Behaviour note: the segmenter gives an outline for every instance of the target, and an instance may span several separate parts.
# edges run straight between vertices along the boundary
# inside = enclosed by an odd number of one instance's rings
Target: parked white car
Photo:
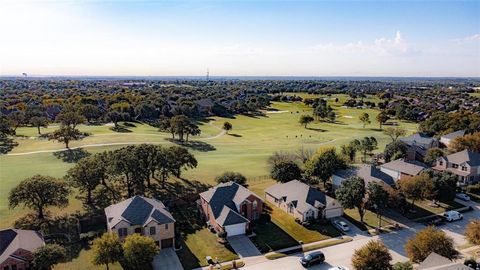
[[[460,199],[464,201],[470,201],[470,197],[467,194],[463,193],[457,193],[456,196],[456,198]]]
[[[349,231],[350,229],[347,223],[343,221],[339,220],[335,220],[333,223],[337,228],[345,232]]]
[[[463,219],[463,215],[457,211],[452,211],[454,210],[445,212],[443,216],[444,216],[446,220],[450,222]]]

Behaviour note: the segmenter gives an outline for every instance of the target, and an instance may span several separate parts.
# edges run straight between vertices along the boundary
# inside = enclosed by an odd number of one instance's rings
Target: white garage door
[[[329,219],[332,218],[339,217],[343,215],[343,208],[341,207],[337,207],[335,208],[325,209],[325,218]]]
[[[230,225],[225,226],[225,230],[227,233],[227,237],[228,237],[241,234],[245,234],[246,223],[242,223],[238,224]]]

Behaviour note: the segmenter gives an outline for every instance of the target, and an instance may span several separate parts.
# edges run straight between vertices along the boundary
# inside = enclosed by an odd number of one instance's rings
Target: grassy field
[[[312,109],[300,103],[273,103],[272,107],[277,113],[266,112],[265,116],[253,117],[240,115],[232,119],[228,119],[216,117],[212,118],[213,125],[203,121],[201,127],[202,135],[194,139],[210,146],[207,150],[202,149],[193,151],[200,164],[196,169],[185,172],[185,177],[205,183],[214,184],[214,177],[224,171],[237,171],[251,178],[268,175],[268,169],[266,160],[273,152],[295,150],[302,146],[315,149],[324,145],[338,146],[347,143],[352,139],[367,136],[374,136],[379,140],[380,151],[389,140],[387,136],[383,135],[374,119],[379,111],[368,109],[341,108],[341,104],[349,97],[343,95],[332,96],[329,102],[338,114],[337,123],[316,122],[311,124],[307,130],[297,123],[299,118],[302,114],[311,114]],[[16,218],[26,212],[22,208],[11,210],[7,208],[8,192],[22,180],[35,174],[42,174],[61,177],[72,164],[63,162],[55,157],[51,152],[15,156],[11,155],[0,155],[0,229],[10,226]],[[71,144],[72,148],[95,144],[146,142],[169,144],[164,138],[170,138],[169,134],[158,132],[156,128],[147,125],[135,123],[135,127],[127,127],[131,132],[118,133],[111,131],[109,126],[79,126],[80,131],[89,132],[91,136]],[[23,137],[17,139],[19,145],[10,153],[15,154],[36,151],[49,151],[63,148],[63,144],[38,138],[36,128],[18,128],[17,133]],[[233,123],[233,129],[230,134],[217,137],[224,120]],[[370,114],[372,123],[364,129],[358,117],[363,111]],[[86,147],[85,150],[92,152],[110,150],[121,147],[121,145],[113,146]],[[80,203],[72,197],[69,207],[61,211],[70,212],[81,209]],[[410,123],[398,123],[404,128],[413,133],[416,129],[416,124]],[[53,130],[57,127],[42,128],[42,132],[48,132]],[[335,96],[339,98],[338,104],[334,100]],[[378,101],[375,96],[372,101]],[[56,208],[51,211],[57,212]]]

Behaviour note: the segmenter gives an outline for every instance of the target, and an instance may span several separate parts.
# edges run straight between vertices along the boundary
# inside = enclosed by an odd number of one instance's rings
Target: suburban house
[[[422,160],[426,154],[427,150],[432,148],[439,147],[439,141],[434,138],[422,133],[418,133],[399,139],[407,145],[407,160]]]
[[[131,234],[136,233],[151,237],[160,248],[174,247],[175,230],[174,226],[175,220],[166,208],[163,203],[157,200],[140,196],[136,196],[110,206],[105,209],[105,213],[107,218],[107,226],[109,232],[117,232],[121,239]]]
[[[42,235],[36,231],[30,230],[7,229],[0,231],[0,269],[5,270],[23,270],[32,269],[33,252],[38,248],[45,244]]]
[[[460,130],[441,136],[440,141],[440,143],[444,145],[445,147],[449,147],[450,144],[455,138],[464,136],[465,135],[465,131],[464,130]]]
[[[266,200],[303,222],[309,220],[322,218],[327,219],[338,217],[343,215],[343,208],[339,202],[332,198],[327,196],[322,192],[308,185],[297,180],[293,180],[288,182],[276,184],[270,187],[265,190],[265,196]]]
[[[460,185],[465,185],[476,182],[480,182],[480,153],[467,150],[461,151],[438,159],[434,168],[434,169],[442,171],[450,171],[458,176],[458,180]]]
[[[420,263],[417,269],[420,270],[474,270],[473,268],[463,265],[465,264],[460,263],[456,263],[434,252],[432,252],[424,261]]]
[[[246,188],[234,182],[222,183],[204,192],[200,193],[200,198],[198,204],[206,218],[208,224],[214,227],[217,232],[226,232],[227,236],[231,236],[245,234],[246,230],[250,228],[250,222],[259,218],[263,210],[263,199]]]
[[[381,165],[380,168],[381,171],[389,175],[396,181],[403,178],[411,176],[416,176],[422,171],[428,168],[428,166],[420,162],[413,160],[398,159]]]
[[[365,186],[370,182],[375,182],[382,185],[393,186],[395,185],[395,181],[393,177],[374,166],[364,164],[360,166],[343,170],[337,170],[332,176],[332,185],[334,189],[338,188],[341,184],[344,181],[350,177],[357,176],[365,180]]]

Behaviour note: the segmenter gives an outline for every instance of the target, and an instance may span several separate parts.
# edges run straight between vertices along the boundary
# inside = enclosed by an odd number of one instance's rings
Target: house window
[[[119,228],[118,231],[118,233],[120,237],[127,236],[127,228]]]
[[[17,270],[17,265],[12,265],[11,268],[13,270]]]
[[[134,230],[134,234],[135,233],[141,234],[142,232],[142,228],[135,228]]]
[[[253,206],[253,210],[256,210],[257,209],[257,205],[258,205],[257,201],[253,201],[252,208]]]
[[[443,166],[443,161],[439,161],[439,165],[442,166]]]
[[[452,168],[456,168],[455,169],[459,167],[459,165],[457,164],[452,164]]]
[[[466,166],[462,166],[462,171],[467,171],[467,167]]]
[[[150,226],[150,235],[155,235],[156,233],[156,228],[152,226],[151,228]]]
[[[168,230],[168,224],[165,224],[165,230]]]

